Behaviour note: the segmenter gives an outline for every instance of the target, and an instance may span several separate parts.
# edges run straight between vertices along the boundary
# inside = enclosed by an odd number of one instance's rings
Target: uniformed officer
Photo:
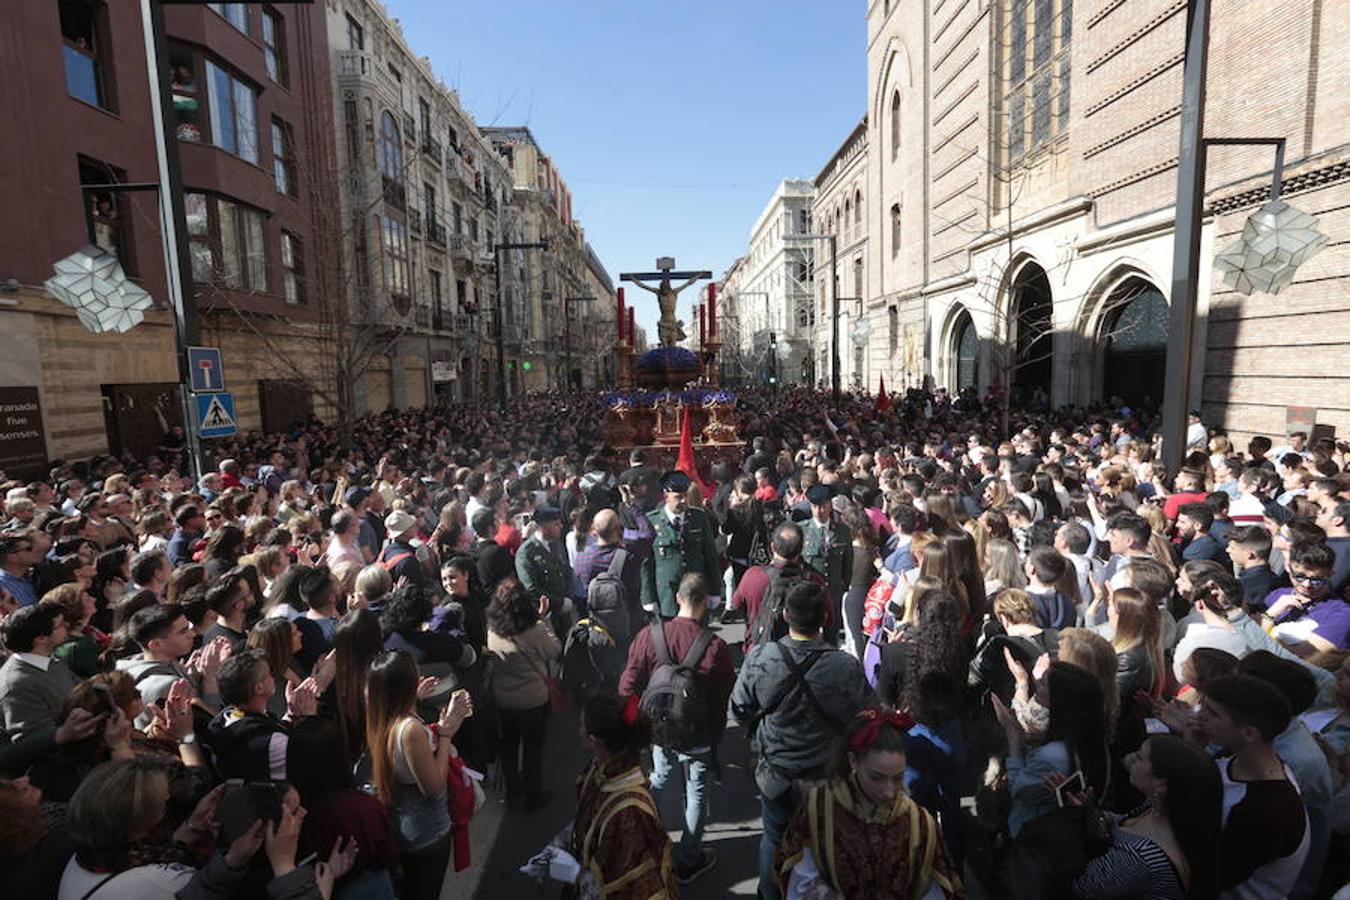
[[[556,633],[565,634],[570,627],[573,610],[572,599],[575,577],[565,555],[559,556],[555,548],[562,531],[562,513],[555,507],[543,505],[535,508],[533,520],[537,527],[529,539],[523,542],[515,557],[516,574],[525,590],[535,597],[548,597]]]
[[[803,562],[826,579],[833,615],[832,622],[842,623],[840,604],[849,587],[852,568],[852,539],[847,527],[835,517],[832,501],[834,493],[830,485],[818,484],[810,488],[806,495],[811,507],[811,517],[803,525]]]
[[[679,471],[665,473],[661,480],[664,503],[647,515],[654,533],[651,553],[643,561],[641,600],[644,609],[665,619],[673,618],[678,612],[676,597],[679,583],[686,573],[695,572],[702,574],[710,585],[721,585],[720,555],[716,543],[716,530],[709,517],[703,510],[687,506],[687,492],[691,482],[688,475]]]

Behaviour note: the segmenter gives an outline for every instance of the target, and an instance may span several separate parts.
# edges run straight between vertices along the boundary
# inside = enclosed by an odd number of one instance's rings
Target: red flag
[[[886,392],[884,380],[884,375],[881,375],[879,390],[875,403],[875,407],[878,412],[882,412],[889,411],[892,407],[892,402]]]
[[[689,407],[685,405],[682,416],[679,451],[675,469],[686,473],[694,483],[698,485],[703,494],[705,501],[712,500],[713,489],[703,481],[698,472],[692,438],[691,416]]]

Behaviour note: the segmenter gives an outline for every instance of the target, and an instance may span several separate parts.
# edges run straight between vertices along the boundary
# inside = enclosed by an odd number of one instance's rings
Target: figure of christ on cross
[[[619,280],[632,283],[656,295],[661,315],[657,325],[659,344],[664,347],[675,347],[686,337],[682,322],[676,316],[677,295],[697,281],[712,278],[712,272],[705,271],[674,272],[674,258],[663,257],[656,260],[659,272],[643,273],[621,273]],[[672,287],[672,278],[687,279],[677,287]],[[643,282],[659,280],[658,286],[654,287]]]

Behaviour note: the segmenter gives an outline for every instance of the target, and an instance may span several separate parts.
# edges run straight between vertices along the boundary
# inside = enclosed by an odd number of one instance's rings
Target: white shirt
[[[19,659],[45,672],[48,670],[52,659],[51,655],[40,655],[27,652],[21,652],[13,654]]]

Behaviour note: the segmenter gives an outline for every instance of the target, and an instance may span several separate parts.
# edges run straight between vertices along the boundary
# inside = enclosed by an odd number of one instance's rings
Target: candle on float
[[[716,283],[710,283],[707,290],[708,334],[710,339],[715,340],[717,335],[716,297],[717,289]]]
[[[624,342],[626,338],[625,331],[626,320],[625,311],[625,299],[624,288],[620,287],[616,290],[617,298],[617,323],[618,339],[620,343]]]

